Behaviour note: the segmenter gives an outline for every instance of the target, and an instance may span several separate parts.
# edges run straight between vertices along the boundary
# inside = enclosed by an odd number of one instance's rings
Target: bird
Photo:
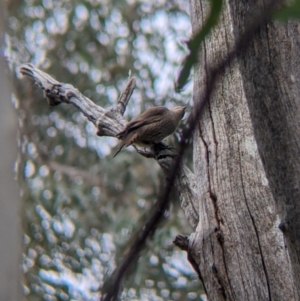
[[[124,148],[122,147],[127,147],[133,144],[141,147],[145,147],[151,145],[156,144],[160,142],[166,137],[174,133],[178,126],[185,113],[186,106],[178,106],[171,109],[161,106],[153,107],[148,109],[139,116],[134,118],[127,124],[123,130],[115,136],[122,141],[118,144],[117,149],[113,156],[114,157]]]

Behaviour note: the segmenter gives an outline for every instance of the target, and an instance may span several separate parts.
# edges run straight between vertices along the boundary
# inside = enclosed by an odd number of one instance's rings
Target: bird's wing
[[[154,123],[160,120],[167,111],[168,113],[168,109],[163,107],[154,107],[149,109],[139,116],[130,121],[126,126],[127,129],[133,129],[152,123]]]
[[[117,137],[121,139],[128,133],[132,131],[137,128],[139,128],[143,126],[161,121],[162,117],[168,112],[168,109],[164,107],[152,107],[147,110],[139,116],[131,120],[126,126],[124,130],[117,134]]]

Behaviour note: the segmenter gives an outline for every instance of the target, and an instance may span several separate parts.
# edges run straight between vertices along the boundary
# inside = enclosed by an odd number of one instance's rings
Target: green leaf
[[[281,10],[274,14],[274,18],[282,22],[286,22],[291,19],[300,19],[300,0],[296,0],[292,2],[292,4],[284,6]]]
[[[197,61],[198,52],[201,44],[216,25],[218,21],[220,15],[223,2],[222,0],[211,0],[212,5],[210,14],[207,20],[202,29],[193,37],[192,37],[188,43],[188,47],[190,52],[185,59],[183,66],[179,74],[176,85],[176,91],[179,92],[184,87],[187,82],[191,70],[193,66]]]

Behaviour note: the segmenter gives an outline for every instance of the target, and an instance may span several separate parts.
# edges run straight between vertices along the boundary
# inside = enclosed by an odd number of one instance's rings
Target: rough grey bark
[[[14,165],[17,158],[17,120],[15,112],[10,101],[11,97],[11,87],[8,80],[7,73],[7,67],[3,54],[0,58],[0,89],[1,93],[0,98],[1,107],[0,112],[0,194],[0,300],[15,301],[22,300],[21,287],[21,236],[20,209],[21,205],[19,196],[20,196],[19,188],[15,180]],[[0,6],[0,46],[3,50],[4,32],[4,5],[1,1]]]
[[[255,136],[257,140],[258,147],[276,204],[277,211],[281,219],[280,228],[284,234],[293,270],[294,280],[297,290],[298,301],[300,297],[300,185],[300,125],[299,121],[300,115],[300,46],[299,34],[300,24],[295,22],[290,22],[285,26],[271,23],[261,30],[254,40],[246,55],[240,58],[240,69],[244,84],[244,89],[252,120]]]
[[[209,300],[299,300],[298,244],[300,240],[295,234],[299,235],[299,196],[299,147],[297,141],[299,124],[297,120],[300,116],[297,101],[299,90],[297,86],[299,52],[297,35],[298,25],[290,24],[286,26],[270,23],[262,28],[251,43],[248,51],[239,55],[226,69],[218,83],[201,119],[194,137],[194,169],[199,199],[199,222],[194,232],[189,239],[189,255],[196,264]],[[257,1],[246,2],[224,0],[224,9],[218,25],[202,48],[199,63],[195,70],[194,102],[197,103],[207,84],[209,71],[209,67],[213,66],[226,57],[245,28],[252,13],[262,9],[264,3]],[[193,32],[199,31],[207,15],[209,1],[190,0]],[[285,237],[279,226],[284,229]]]

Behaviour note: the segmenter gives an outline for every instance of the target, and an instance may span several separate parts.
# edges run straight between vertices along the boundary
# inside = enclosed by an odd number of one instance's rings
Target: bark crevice
[[[257,243],[259,250],[263,269],[265,276],[267,286],[268,290],[269,300],[272,301],[272,297],[269,278],[268,273],[265,262],[264,256],[261,245],[259,232],[256,225],[255,220],[253,216],[249,207],[248,200],[245,189],[244,182],[245,181],[243,175],[243,168],[241,160],[240,145],[239,141],[238,144],[238,150],[240,171],[239,171],[241,183],[242,190],[245,203],[253,228],[255,232]]]
[[[212,189],[211,180],[210,169],[209,171],[210,165],[210,153],[208,145],[201,130],[201,125],[198,126],[199,132],[199,136],[205,148],[206,167],[207,175],[206,173],[208,187],[207,188],[208,199],[209,199],[213,210],[215,219],[217,226],[213,230],[208,233],[210,233],[207,239],[209,239],[212,253],[214,259],[215,240],[217,241],[222,255],[223,261],[223,268],[226,276],[225,280],[223,273],[220,273],[217,267],[217,261],[214,260],[212,266],[212,271],[215,278],[219,286],[219,291],[225,299],[223,299],[227,301],[226,290],[228,294],[228,289],[224,289],[229,285],[230,289],[230,295],[234,295],[234,291],[232,288],[228,271],[227,267],[227,263],[225,254],[224,243],[224,236],[222,232],[221,225],[224,223],[221,217],[220,210],[217,204],[217,196],[213,193]]]

